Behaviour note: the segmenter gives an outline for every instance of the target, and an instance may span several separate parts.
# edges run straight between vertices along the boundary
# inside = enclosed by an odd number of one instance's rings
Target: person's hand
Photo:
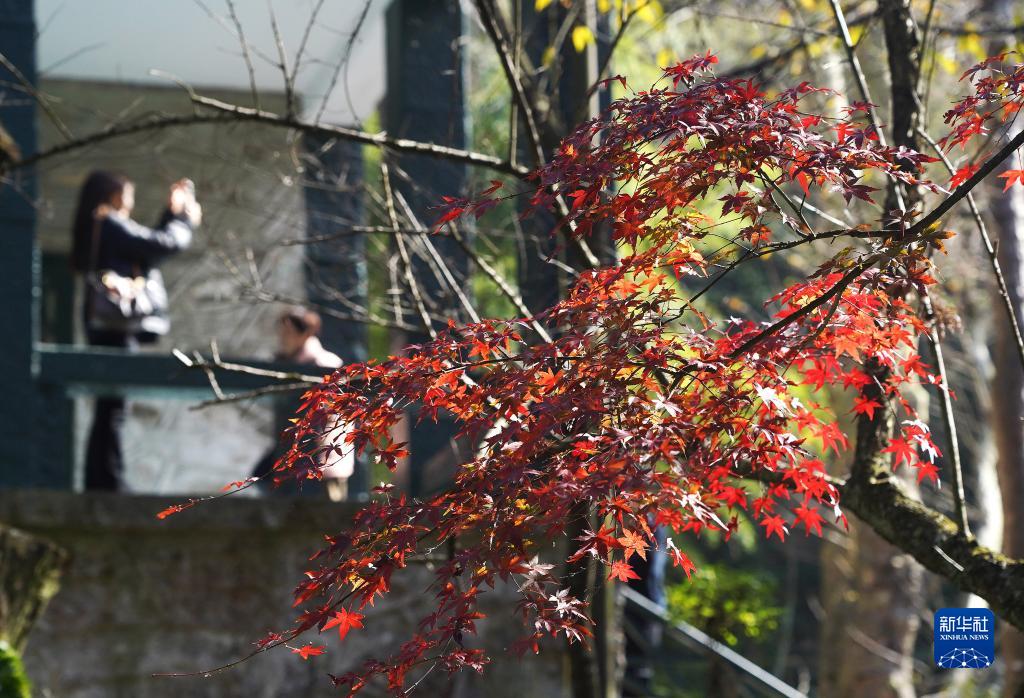
[[[168,207],[175,216],[185,216],[193,226],[199,226],[203,214],[201,208],[194,196],[194,185],[186,178],[178,181],[171,185],[169,194]]]
[[[202,209],[199,203],[192,197],[185,207],[184,212],[193,227],[198,227],[202,221]]]
[[[169,191],[168,203],[168,207],[172,214],[176,215],[182,215],[189,201],[194,199],[189,190],[185,178],[172,184]]]

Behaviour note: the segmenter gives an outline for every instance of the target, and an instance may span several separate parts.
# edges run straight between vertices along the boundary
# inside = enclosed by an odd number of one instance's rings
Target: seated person
[[[324,348],[319,338],[322,322],[318,313],[299,305],[286,310],[279,319],[278,330],[279,349],[275,356],[278,361],[305,364],[332,370],[342,365],[340,357]],[[347,480],[353,474],[355,457],[353,450],[343,443],[346,432],[344,425],[339,424],[322,437],[325,444],[336,444],[346,452],[341,455],[332,452],[325,455],[323,463],[318,464],[321,469],[328,496],[336,502],[347,498]],[[295,395],[289,393],[277,398],[274,406],[276,443],[259,462],[252,473],[252,477],[264,477],[263,483],[270,484],[272,467],[284,453],[288,445],[287,440],[281,441],[281,433],[291,425],[290,421],[298,404]]]

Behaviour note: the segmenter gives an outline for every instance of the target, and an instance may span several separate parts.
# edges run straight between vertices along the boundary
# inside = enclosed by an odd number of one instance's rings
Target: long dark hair
[[[105,171],[93,171],[87,178],[81,188],[77,207],[72,224],[72,233],[73,241],[70,261],[72,269],[77,272],[87,271],[92,262],[91,258],[94,231],[95,212],[99,206],[112,203],[113,199],[122,193],[129,180],[123,175]]]

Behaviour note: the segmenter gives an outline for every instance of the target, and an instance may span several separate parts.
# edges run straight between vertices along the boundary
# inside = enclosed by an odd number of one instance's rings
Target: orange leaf
[[[1003,191],[1007,191],[1014,183],[1018,183],[1024,185],[1024,170],[1019,169],[1017,170],[1007,170],[996,176],[999,178],[1004,178],[1006,181]]]

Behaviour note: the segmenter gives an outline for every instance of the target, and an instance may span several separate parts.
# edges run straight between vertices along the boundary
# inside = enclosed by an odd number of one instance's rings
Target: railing
[[[758,695],[783,696],[787,698],[807,698],[806,694],[798,690],[717,640],[689,624],[672,621],[664,609],[636,591],[621,585],[619,591],[627,608],[662,625],[664,632],[660,648],[644,648],[658,657],[672,650],[672,644],[704,657],[712,656],[731,667],[742,685],[748,689],[747,694]],[[632,639],[642,645],[645,641],[627,622],[625,629]]]
[[[225,360],[220,363],[244,365],[247,370],[227,370],[216,366],[190,367],[173,355],[154,353],[128,353],[120,349],[37,343],[35,347],[33,375],[46,409],[48,428],[41,461],[34,472],[44,474],[43,481],[26,483],[25,486],[40,486],[66,489],[71,483],[70,415],[69,398],[80,396],[105,396],[114,395],[165,400],[188,400],[196,402],[215,399],[216,395],[211,379],[215,380],[220,393],[229,398],[257,398],[293,384],[296,394],[302,389],[299,377],[319,374],[317,369],[301,365],[243,360]],[[349,483],[349,498],[361,499],[367,488],[365,466],[359,463]]]

